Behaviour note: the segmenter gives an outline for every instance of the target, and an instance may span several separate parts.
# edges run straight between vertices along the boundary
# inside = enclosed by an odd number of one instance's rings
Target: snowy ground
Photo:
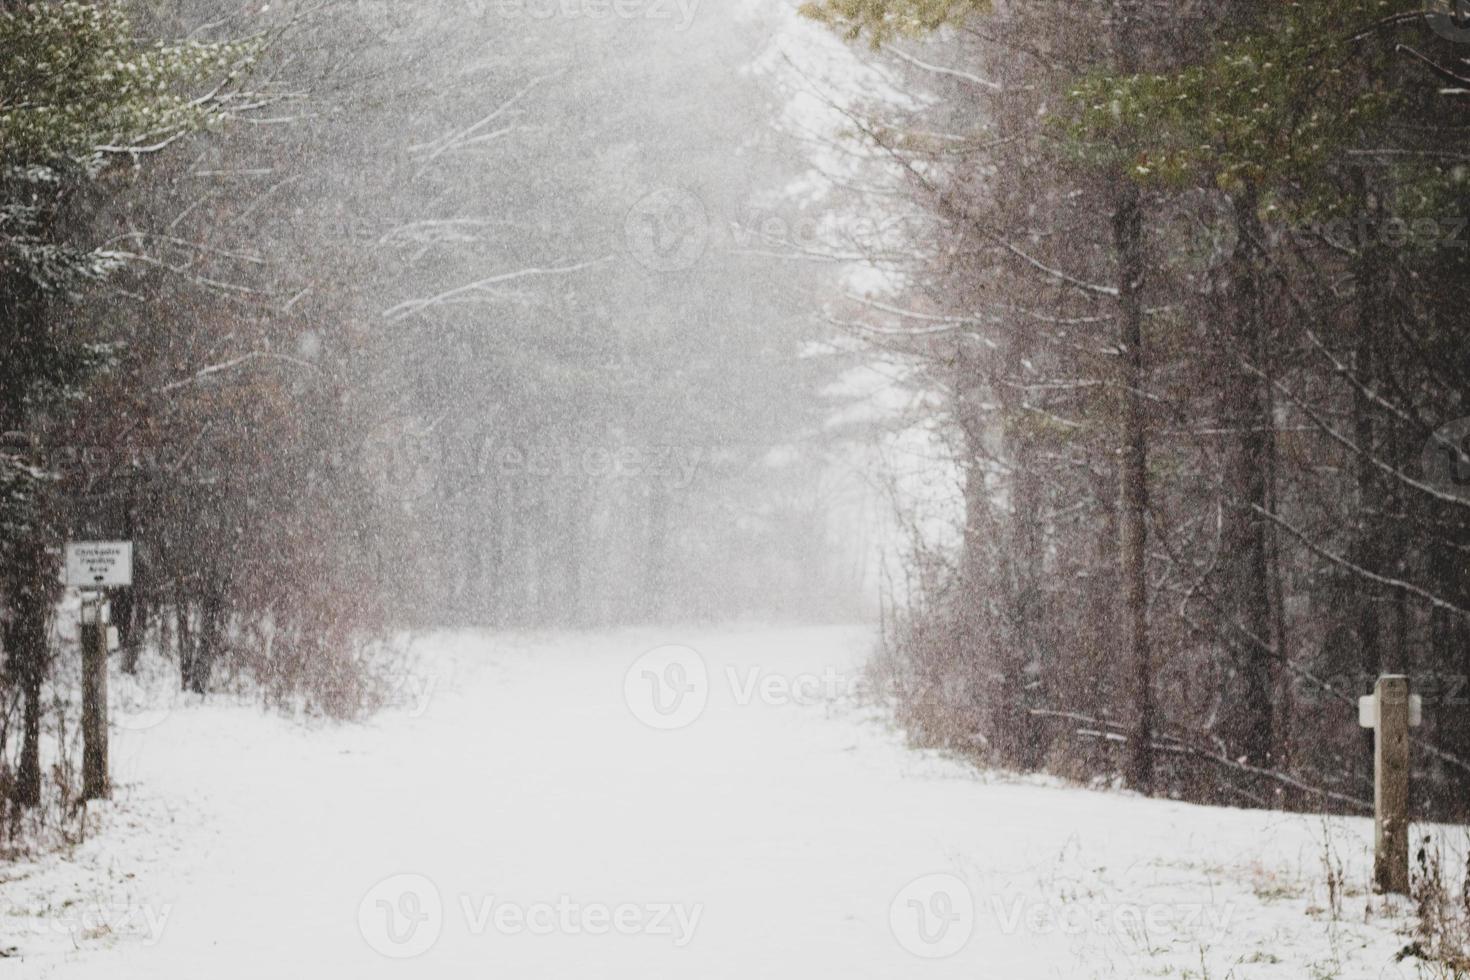
[[[307,726],[230,704],[120,713],[113,762],[121,786],[96,835],[66,855],[0,870],[0,977],[214,978],[531,977],[957,977],[1020,980],[1036,977],[1417,977],[1414,961],[1395,963],[1407,920],[1362,892],[1372,831],[1368,822],[1203,808],[979,775],[954,761],[908,750],[877,714],[847,697],[870,640],[860,628],[540,636],[446,635],[422,642],[422,672],[404,679],[402,705],[366,726]],[[1349,892],[1334,917],[1325,887],[1327,850],[1345,866]],[[688,645],[701,657],[674,650],[640,656],[666,644]]]

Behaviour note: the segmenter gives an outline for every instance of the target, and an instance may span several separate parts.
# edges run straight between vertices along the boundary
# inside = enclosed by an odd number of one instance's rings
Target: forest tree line
[[[830,312],[929,396],[903,424],[933,426],[957,469],[961,516],[952,543],[914,530],[906,571],[916,585],[894,611],[885,640],[911,733],[1001,765],[1092,779],[1118,777],[1139,790],[1242,805],[1372,810],[1371,734],[1358,729],[1355,701],[1381,673],[1405,673],[1425,701],[1424,726],[1414,732],[1418,812],[1464,817],[1470,788],[1470,356],[1470,269],[1470,28],[1449,9],[1414,2],[1169,4],[1127,0],[1082,4],[907,0],[823,0],[803,10],[861,46],[904,98],[845,102],[850,137],[882,161],[863,190],[901,201],[907,228],[925,222],[898,277],[900,301],[852,294]]]

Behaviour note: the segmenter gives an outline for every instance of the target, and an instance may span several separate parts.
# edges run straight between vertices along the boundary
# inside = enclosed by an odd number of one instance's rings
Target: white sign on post
[[[1376,695],[1365,695],[1358,698],[1358,711],[1360,727],[1371,729],[1376,727]],[[1409,727],[1420,727],[1422,723],[1422,696],[1411,694],[1409,698]]]
[[[66,545],[65,582],[68,586],[86,588],[121,587],[132,585],[133,548],[132,542],[73,542]]]

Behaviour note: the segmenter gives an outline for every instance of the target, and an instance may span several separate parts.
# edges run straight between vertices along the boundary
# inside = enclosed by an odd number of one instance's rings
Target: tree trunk
[[[1024,389],[1006,383],[1001,400],[1008,403],[1007,458],[1013,461],[1010,496],[1009,540],[1004,548],[1008,613],[1008,635],[1001,644],[998,729],[995,735],[1006,764],[1026,770],[1039,766],[1044,749],[1028,708],[1038,707],[1045,625],[1041,585],[1045,561],[1041,512],[1042,496],[1041,469],[1036,436],[1028,427]],[[1016,341],[1007,355],[1007,376],[1020,379],[1024,372],[1025,352]]]
[[[14,802],[22,806],[33,807],[41,802],[41,771],[39,749],[42,709],[41,704],[42,677],[39,671],[30,671],[19,677],[24,701],[23,714],[22,747],[17,770],[14,791]]]
[[[1002,666],[990,661],[997,639],[989,633],[986,611],[989,589],[997,578],[988,547],[997,529],[990,512],[989,488],[983,464],[978,425],[962,392],[959,400],[964,419],[962,429],[966,435],[963,495],[964,517],[960,571],[961,594],[954,638],[956,648],[952,654],[956,662],[964,665],[971,687],[965,724],[995,743],[1006,728],[1004,694],[993,692],[989,680]],[[960,386],[971,384],[967,359],[961,356]],[[1008,753],[1008,746],[1001,745],[1002,757]]]
[[[180,671],[180,688],[189,691],[194,674],[195,644],[191,623],[191,613],[189,604],[181,587],[175,589],[174,603],[176,627],[176,639]]]
[[[147,599],[135,589],[122,590],[121,597],[125,599],[126,614],[123,618],[125,633],[121,640],[123,645],[122,670],[129,674],[136,674],[143,644],[147,633],[149,611]]]
[[[40,803],[42,779],[40,756],[41,723],[43,711],[42,690],[50,665],[49,633],[56,569],[42,542],[31,540],[17,544],[9,600],[11,619],[6,631],[7,668],[17,678],[24,699],[22,745],[14,789],[14,801],[21,806],[35,806]]]
[[[1129,183],[1122,190],[1114,223],[1120,266],[1121,344],[1123,348],[1125,421],[1124,426],[1121,521],[1122,529],[1122,571],[1125,597],[1127,646],[1133,679],[1133,735],[1130,741],[1128,780],[1132,787],[1142,792],[1152,791],[1155,765],[1153,743],[1155,729],[1154,670],[1151,654],[1148,615],[1147,553],[1148,485],[1147,477],[1148,451],[1144,398],[1145,368],[1142,346],[1142,311],[1137,289],[1143,269],[1139,191]]]
[[[1155,757],[1153,741],[1156,728],[1154,678],[1148,619],[1147,550],[1148,491],[1148,452],[1146,406],[1144,396],[1147,372],[1143,340],[1143,312],[1141,292],[1145,264],[1141,194],[1125,163],[1112,177],[1115,189],[1112,219],[1112,240],[1118,266],[1119,343],[1122,353],[1123,420],[1120,524],[1122,529],[1121,560],[1129,669],[1132,679],[1131,707],[1133,716],[1126,776],[1130,786],[1141,792],[1150,792],[1154,784]],[[1114,68],[1120,75],[1138,72],[1139,52],[1135,33],[1138,10],[1137,0],[1116,0],[1112,3]]]
[[[1244,683],[1233,714],[1234,737],[1247,764],[1269,769],[1274,759],[1273,665],[1270,573],[1268,563],[1267,518],[1262,514],[1269,506],[1267,471],[1272,420],[1267,414],[1267,402],[1258,370],[1266,363],[1261,288],[1252,243],[1260,240],[1254,192],[1246,191],[1236,197],[1235,220],[1240,244],[1233,260],[1232,302],[1227,306],[1231,322],[1223,326],[1224,356],[1228,365],[1224,395],[1227,425],[1236,435],[1226,465],[1226,519],[1221,558],[1225,581],[1221,605],[1226,617],[1225,640],[1234,650]]]
[[[188,682],[189,690],[204,696],[208,691],[213,666],[222,652],[225,614],[223,586],[217,583],[210,583],[206,588],[201,604],[200,627]]]
[[[1379,370],[1378,337],[1381,327],[1382,294],[1372,249],[1364,246],[1354,272],[1357,292],[1357,330],[1351,367],[1357,382],[1352,393],[1353,440],[1359,452],[1355,460],[1355,519],[1351,560],[1366,572],[1379,573],[1382,563],[1380,527],[1384,501],[1380,477],[1371,457],[1378,452],[1378,434],[1370,399],[1361,389],[1375,387]],[[1358,652],[1357,668],[1365,682],[1359,686],[1358,694],[1372,694],[1373,680],[1382,672],[1383,662],[1380,616],[1381,591],[1375,583],[1354,573],[1343,585],[1351,596],[1354,629]],[[1360,761],[1368,772],[1373,772],[1374,732],[1364,729],[1360,737]],[[1359,188],[1364,209],[1377,218],[1382,217],[1370,205],[1370,192],[1364,179]]]

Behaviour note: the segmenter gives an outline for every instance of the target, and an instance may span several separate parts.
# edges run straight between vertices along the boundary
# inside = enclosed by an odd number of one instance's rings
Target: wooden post
[[[83,602],[83,623],[81,632],[82,670],[83,797],[87,800],[110,798],[108,754],[107,683],[108,631],[105,598],[99,593],[95,600]]]
[[[1401,675],[1386,675],[1379,678],[1374,699],[1375,759],[1375,855],[1374,878],[1376,891],[1407,895],[1409,891],[1409,845],[1408,820],[1410,698],[1408,677]]]
[[[108,606],[103,588],[132,586],[133,544],[130,540],[105,542],[67,542],[65,565],[65,584],[82,590],[81,644],[82,678],[83,799],[107,799],[110,795],[108,752],[107,660],[113,644],[108,622]]]

